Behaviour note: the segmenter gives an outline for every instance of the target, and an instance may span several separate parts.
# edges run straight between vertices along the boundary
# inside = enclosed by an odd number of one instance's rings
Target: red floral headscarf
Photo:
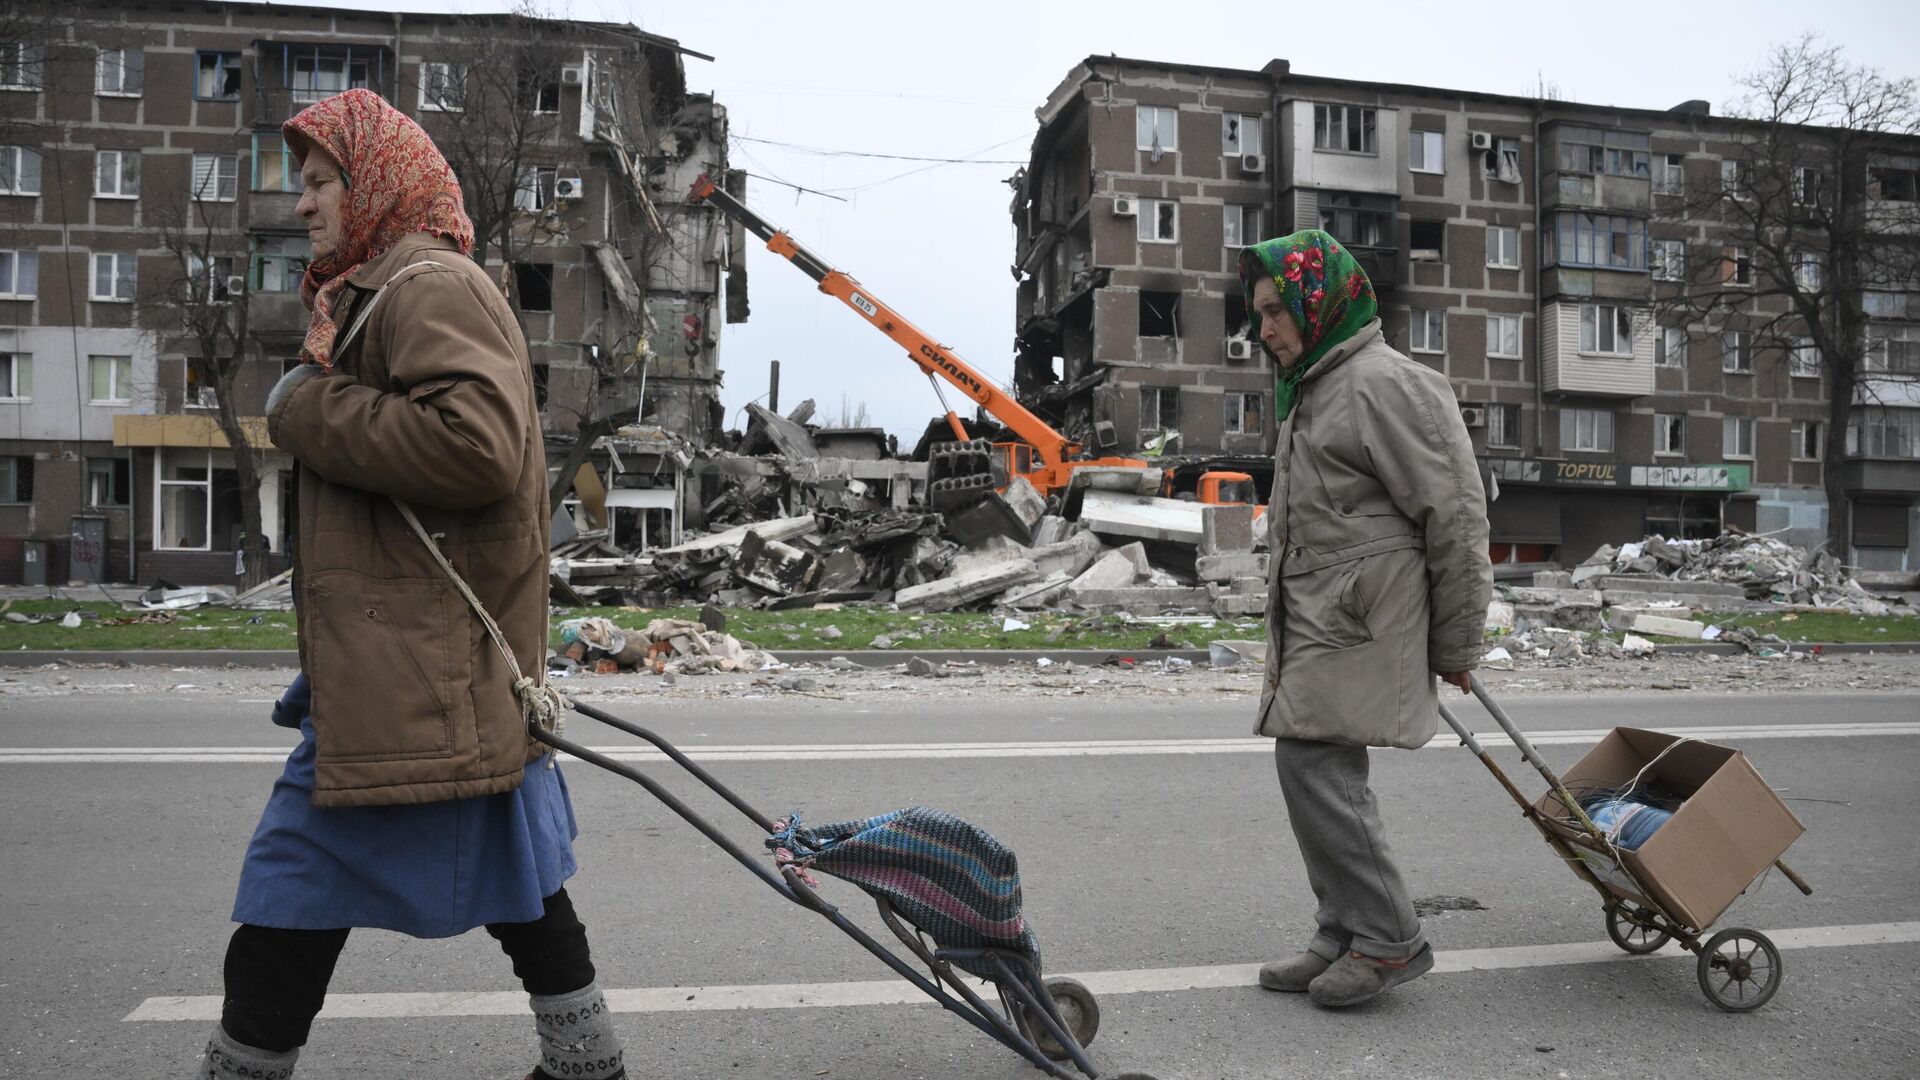
[[[300,293],[312,316],[302,349],[304,361],[330,369],[337,326],[332,311],[350,273],[388,250],[398,240],[417,231],[452,239],[464,254],[471,254],[475,237],[457,178],[424,129],[371,90],[355,89],[325,99],[301,111],[283,125],[283,137],[303,166],[310,147],[319,146],[340,165],[346,180],[342,244],[328,257],[309,264]]]

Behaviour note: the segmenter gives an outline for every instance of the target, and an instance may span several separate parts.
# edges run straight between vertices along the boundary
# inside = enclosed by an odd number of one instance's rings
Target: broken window
[[[1729,245],[1722,248],[1722,282],[1730,285],[1749,286],[1753,284],[1753,263],[1749,249],[1740,245]]]
[[[560,109],[560,83],[553,72],[524,68],[518,72],[517,83],[522,106],[535,115],[557,114]]]
[[[1579,127],[1563,127],[1558,134],[1559,172],[1582,174],[1606,174],[1647,179],[1651,176],[1650,134]]]
[[[1377,109],[1346,105],[1316,104],[1314,108],[1315,149],[1368,154],[1377,154]]]
[[[422,62],[420,69],[420,105],[422,109],[433,111],[462,111],[464,105],[465,83],[465,65],[440,62]]]
[[[1415,130],[1408,133],[1408,171],[1439,174],[1444,172],[1444,132]]]
[[[1736,160],[1721,160],[1721,185],[1724,192],[1738,196],[1750,193],[1751,188],[1749,168],[1747,162]]]
[[[553,266],[549,264],[514,263],[515,292],[519,295],[521,311],[548,312],[553,310]]]
[[[1818,461],[1822,459],[1824,446],[1824,423],[1817,421],[1801,421],[1793,424],[1791,430],[1791,455],[1794,461]]]
[[[1796,338],[1789,347],[1788,353],[1790,376],[1797,378],[1818,378],[1821,373],[1821,359],[1819,350],[1812,340],[1807,338]]]
[[[1654,190],[1663,194],[1681,194],[1684,190],[1684,155],[1667,153],[1656,155],[1654,182]]]
[[[235,53],[200,51],[196,55],[196,79],[194,95],[198,99],[217,100],[235,100],[239,97],[241,84],[241,63],[239,54]]]
[[[1481,177],[1515,185],[1521,184],[1520,159],[1521,140],[1514,137],[1495,137],[1492,141],[1493,145],[1481,154]]]
[[[1142,387],[1140,393],[1140,432],[1143,437],[1150,434],[1176,430],[1178,426],[1178,392],[1176,388],[1164,387]]]
[[[1680,281],[1685,279],[1686,253],[1686,241],[1676,239],[1657,239],[1652,242],[1652,275],[1655,280],[1666,281]]]
[[[0,503],[31,503],[33,499],[35,458],[27,456],[0,457]]]
[[[1172,200],[1140,199],[1136,218],[1138,239],[1143,242],[1156,243],[1173,243],[1178,241],[1178,203]]]
[[[1246,336],[1249,329],[1249,318],[1244,297],[1240,292],[1232,292],[1225,296],[1225,331],[1228,336]]]
[[[1799,166],[1793,169],[1793,194],[1795,203],[1802,205],[1816,205],[1821,202],[1825,183],[1825,173],[1818,168]]]
[[[1232,156],[1259,155],[1262,151],[1261,124],[1259,115],[1230,113],[1223,114],[1223,155]]]
[[[1685,432],[1686,418],[1685,414],[1671,413],[1656,413],[1654,419],[1654,453],[1662,455],[1685,455]]]
[[[1724,373],[1751,374],[1753,369],[1751,343],[1747,333],[1743,331],[1724,331],[1722,335],[1723,361],[1722,368]]]
[[[1410,222],[1410,234],[1409,257],[1412,261],[1440,261],[1443,255],[1445,232],[1445,222],[1416,219]]]
[[[513,201],[515,210],[532,212],[544,209],[552,201],[558,168],[551,166],[534,166],[523,169],[518,180]]]
[[[1613,215],[1562,212],[1556,215],[1551,258],[1556,265],[1635,270],[1646,270],[1648,251],[1645,220]]]
[[[1869,168],[1867,189],[1869,198],[1880,201],[1920,202],[1920,173],[1914,170],[1878,166]]]
[[[1486,443],[1488,447],[1515,448],[1520,447],[1521,429],[1521,406],[1514,404],[1491,404],[1486,407],[1487,427]]]
[[[1139,337],[1178,337],[1180,332],[1180,294],[1176,292],[1142,291],[1139,295]]]
[[[1264,430],[1264,395],[1260,393],[1228,392],[1224,398],[1224,424],[1226,434],[1262,434]]]
[[[1136,119],[1137,149],[1157,154],[1177,151],[1177,110],[1173,108],[1141,105],[1136,107]]]
[[[1343,193],[1327,192],[1320,196],[1320,227],[1348,246],[1378,247],[1387,246],[1387,239],[1391,234],[1392,198]]]

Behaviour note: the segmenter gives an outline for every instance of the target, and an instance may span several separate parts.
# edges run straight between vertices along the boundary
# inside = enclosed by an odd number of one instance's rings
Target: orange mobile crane
[[[1120,457],[1085,457],[1082,445],[1067,438],[1018,402],[1014,397],[865,289],[856,280],[812,254],[784,230],[778,229],[703,174],[690,189],[688,203],[708,201],[766,243],[768,250],[789,260],[818,284],[820,291],[835,297],[907,351],[908,358],[924,371],[945,409],[945,417],[959,443],[973,442],[949,403],[938,379],[951,383],[1017,436],[1020,442],[993,444],[1006,476],[1024,476],[1044,498],[1065,493],[1075,469],[1091,466],[1146,467],[1147,461]]]

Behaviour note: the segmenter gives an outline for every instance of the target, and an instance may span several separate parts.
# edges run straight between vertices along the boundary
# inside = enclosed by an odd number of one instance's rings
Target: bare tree
[[[187,369],[203,397],[182,404],[213,406],[215,421],[231,450],[240,502],[245,572],[240,587],[251,587],[266,578],[267,548],[261,515],[260,488],[267,469],[264,451],[254,447],[239,402],[239,385],[255,346],[249,332],[249,285],[247,237],[233,217],[234,201],[223,201],[218,167],[189,179],[190,192],[184,206],[155,213],[160,245],[167,253],[168,271],[144,286],[140,302],[144,321],[185,353]]]
[[[1838,49],[1809,36],[1773,48],[1762,64],[1739,80],[1746,94],[1731,112],[1740,122],[1717,182],[1690,187],[1662,217],[1707,227],[1692,236],[1684,265],[1675,267],[1656,249],[1656,273],[1658,302],[1663,312],[1695,326],[1739,328],[1773,361],[1802,370],[1816,364],[1829,389],[1821,471],[1828,504],[1828,546],[1844,559],[1852,528],[1843,479],[1848,427],[1880,381],[1912,378],[1920,368],[1894,361],[1872,337],[1865,305],[1873,290],[1911,289],[1920,278],[1920,206],[1911,190],[1915,133],[1920,131],[1920,98],[1913,79],[1890,79],[1876,70],[1849,63]],[[1909,155],[1902,174],[1889,167],[1902,154]],[[1906,191],[1893,191],[1897,175],[1905,175]]]
[[[856,403],[850,402],[849,396],[843,391],[838,416],[829,426],[843,428],[864,428],[870,425],[869,409],[864,399]]]

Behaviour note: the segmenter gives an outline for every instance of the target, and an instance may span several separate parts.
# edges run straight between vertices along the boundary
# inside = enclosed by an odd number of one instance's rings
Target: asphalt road
[[[1020,853],[1028,912],[1052,973],[1087,973],[1103,996],[1096,1062],[1187,1080],[1233,1077],[1908,1077],[1920,1046],[1920,884],[1908,805],[1920,756],[1920,697],[1882,694],[1694,698],[1585,695],[1516,698],[1511,711],[1559,767],[1583,752],[1584,732],[1616,724],[1739,729],[1715,737],[1744,749],[1810,829],[1788,858],[1819,890],[1804,898],[1775,876],[1721,921],[1776,932],[1787,944],[1783,990],[1758,1014],[1723,1015],[1703,1000],[1685,954],[1621,961],[1605,940],[1597,899],[1540,844],[1477,761],[1451,747],[1375,754],[1374,785],[1415,895],[1473,897],[1487,907],[1428,919],[1442,969],[1361,1009],[1336,1014],[1253,986],[1245,966],[1290,953],[1303,939],[1312,907],[1266,754],[1246,737],[1251,700],[950,699],[929,693],[908,699],[609,700],[603,704],[713,758],[710,766],[763,810],[834,821],[919,802],[951,809],[991,830]],[[241,853],[291,734],[267,725],[263,700],[187,690],[168,695],[93,694],[0,700],[0,905],[0,1076],[187,1077],[216,1010],[229,906]],[[565,765],[582,827],[574,892],[617,1007],[634,1077],[978,1080],[1038,1075],[1005,1050],[932,1006],[883,1003],[911,990],[821,919],[776,896],[631,783],[577,762]],[[350,941],[333,986],[345,1016],[320,1021],[300,1076],[520,1077],[531,1058],[531,1032],[505,961],[484,933],[429,943],[369,930]],[[572,733],[593,746],[629,743],[580,719]],[[827,897],[862,915],[864,896],[828,879]],[[758,846],[751,825],[705,801],[743,843]],[[1499,756],[1530,791],[1511,748]],[[1493,726],[1476,708],[1464,711],[1478,731]],[[692,791],[664,765],[641,766]],[[138,747],[109,761],[87,755]]]

